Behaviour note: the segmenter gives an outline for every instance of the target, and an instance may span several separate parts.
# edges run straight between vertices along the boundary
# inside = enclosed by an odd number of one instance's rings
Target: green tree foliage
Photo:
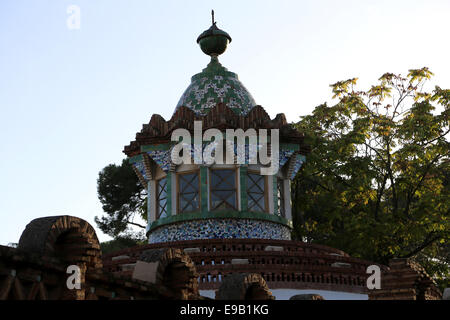
[[[439,281],[448,281],[449,273],[450,202],[449,191],[450,174],[449,167],[449,121],[450,91],[436,87],[430,92],[424,91],[432,74],[426,67],[418,70],[410,70],[406,77],[389,73],[384,74],[375,85],[365,92],[356,89],[357,78],[331,84],[336,104],[330,107],[326,104],[316,107],[312,115],[304,116],[297,125],[298,129],[306,134],[307,143],[313,148],[303,168],[294,182],[292,188],[295,237],[311,242],[320,243],[341,249],[354,256],[385,264],[393,257],[415,257]]]
[[[102,242],[100,245],[102,253],[103,254],[110,254],[108,253],[116,252],[120,250],[144,244],[145,243],[140,237],[133,234],[128,234],[124,236],[119,236],[112,240],[106,242]]]
[[[147,218],[146,192],[140,183],[133,169],[127,160],[123,160],[121,165],[111,164],[107,166],[99,173],[99,177],[97,181],[97,187],[98,197],[106,214],[100,218],[96,216],[95,221],[98,226],[104,233],[116,238],[123,237],[130,238],[133,233],[129,226],[145,229],[144,225],[135,222],[137,217],[142,218],[145,222]]]

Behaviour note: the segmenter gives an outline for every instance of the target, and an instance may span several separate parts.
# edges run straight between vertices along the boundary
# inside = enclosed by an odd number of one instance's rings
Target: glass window
[[[237,205],[236,172],[234,169],[223,169],[219,170],[210,170],[210,187],[211,209],[212,210],[228,209],[237,210]]]
[[[178,192],[179,213],[182,213],[195,211],[200,208],[199,185],[200,182],[198,172],[193,172],[195,173],[181,174],[178,175],[178,179],[179,193]]]
[[[167,178],[164,178],[157,181],[157,219],[166,217],[167,215]]]
[[[266,177],[258,174],[250,173],[250,171],[247,175],[247,184],[248,206],[248,211],[266,212],[266,198],[265,185]]]
[[[277,214],[283,216],[281,217],[285,217],[285,212],[284,193],[284,187],[283,180],[281,179],[277,179],[277,196],[278,206],[278,210]]]

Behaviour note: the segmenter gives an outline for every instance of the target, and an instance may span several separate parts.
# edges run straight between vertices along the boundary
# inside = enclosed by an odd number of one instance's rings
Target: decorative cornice
[[[152,180],[153,178],[151,166],[151,160],[147,153],[144,153],[143,156],[143,161],[145,168],[145,172],[148,178],[148,179]]]
[[[147,181],[138,169],[133,165],[132,167],[140,182],[145,189],[149,188],[148,187]]]
[[[179,107],[169,121],[157,114],[152,115],[149,124],[144,124],[142,130],[136,134],[136,139],[126,146],[123,151],[128,157],[133,157],[141,153],[141,146],[168,143],[171,141],[171,135],[173,131],[179,128],[187,129],[190,133],[194,131],[194,121],[202,121],[202,125],[203,131],[211,128],[215,128],[220,130],[231,129],[241,129],[245,130],[252,128],[256,130],[261,129],[280,129],[280,143],[292,143],[300,145],[299,153],[307,154],[311,149],[303,143],[304,135],[295,129],[292,125],[287,122],[284,114],[278,114],[273,120],[261,106],[254,106],[247,115],[238,115],[224,103],[219,103],[204,116],[198,115],[191,109],[183,106]]]

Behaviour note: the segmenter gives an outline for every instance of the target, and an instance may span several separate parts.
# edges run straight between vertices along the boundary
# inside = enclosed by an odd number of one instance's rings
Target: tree
[[[298,129],[305,133],[307,143],[311,145],[312,151],[292,186],[295,237],[341,249],[354,256],[385,264],[393,257],[416,257],[437,280],[449,278],[449,241],[450,235],[449,198],[449,144],[447,140],[449,129],[450,90],[445,90],[436,86],[431,93],[424,90],[432,74],[427,68],[409,70],[407,77],[388,73],[381,76],[378,83],[366,91],[356,91],[357,79],[351,79],[331,85],[337,103],[330,107],[325,103],[315,108],[312,115],[304,116],[297,125]]]
[[[129,227],[136,227],[143,230],[147,227],[135,221],[137,217],[147,220],[146,192],[140,183],[133,169],[125,158],[120,165],[110,164],[103,169],[99,174],[97,185],[98,197],[106,214],[100,218],[96,216],[95,221],[98,226],[104,233],[116,238],[124,237],[128,238],[137,237]],[[141,234],[140,238],[144,237]]]
[[[100,243],[101,251],[103,255],[119,251],[120,250],[132,247],[139,245],[145,244],[145,241],[142,240],[142,238],[133,234],[128,234],[124,236],[119,236],[112,240]]]

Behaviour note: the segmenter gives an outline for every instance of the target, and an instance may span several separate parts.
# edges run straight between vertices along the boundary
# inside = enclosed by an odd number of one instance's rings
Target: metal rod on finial
[[[212,24],[214,25],[215,24],[214,17],[214,10],[211,11],[212,19]]]

